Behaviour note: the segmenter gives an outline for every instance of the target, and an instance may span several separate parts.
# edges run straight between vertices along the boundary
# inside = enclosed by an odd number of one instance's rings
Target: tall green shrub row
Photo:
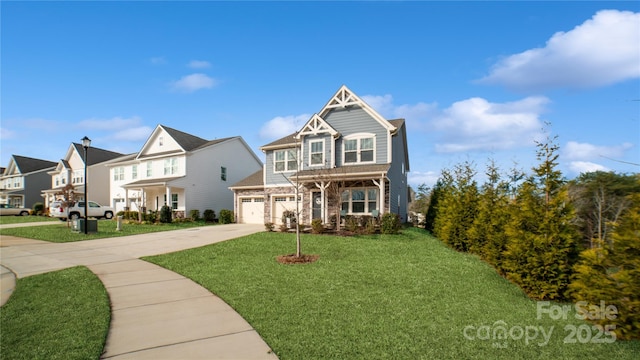
[[[616,217],[601,212],[588,201],[594,192],[579,181],[568,185],[558,168],[558,146],[555,138],[547,137],[546,141],[538,143],[536,153],[539,163],[528,176],[515,168],[504,181],[496,165],[492,162],[487,166],[486,181],[474,195],[474,185],[467,176],[473,173],[469,164],[458,165],[453,172],[445,170],[431,193],[431,202],[427,214],[426,227],[445,243],[457,250],[476,254],[495,267],[498,272],[521,287],[531,298],[542,300],[563,300],[584,301],[589,305],[600,306],[603,302],[616,308],[616,317],[597,317],[593,320],[600,325],[613,326],[618,339],[640,339],[640,190],[640,175],[634,174],[637,185],[628,184],[628,176],[612,175],[611,188],[605,188],[598,184],[595,204],[605,204],[604,200],[623,184],[626,193],[624,201],[616,201]],[[584,241],[585,218],[589,211],[598,214],[598,222],[588,230],[592,240]],[[585,193],[574,191],[579,186],[592,192]],[[581,252],[581,243],[592,246]],[[573,208],[575,203],[580,207],[579,211]],[[580,177],[588,180],[594,176]],[[596,174],[599,179],[607,176]],[[568,194],[573,188],[574,196]]]
[[[443,175],[447,190],[440,200],[440,212],[435,220],[434,229],[439,238],[446,244],[459,251],[468,251],[470,245],[468,231],[472,224],[477,212],[478,193],[477,184],[474,178],[476,172],[472,163],[466,162],[456,166],[452,175],[445,171]]]
[[[567,298],[567,289],[573,272],[572,267],[577,259],[577,233],[570,221],[573,214],[561,174],[557,169],[558,147],[555,143],[555,138],[549,138],[544,142],[538,144],[537,154],[540,164],[533,169],[534,173],[514,190],[512,185],[500,178],[499,170],[493,162],[487,166],[487,182],[479,188],[473,179],[476,174],[473,165],[467,162],[456,166],[453,172],[443,171],[437,211],[434,223],[434,235],[456,250],[477,254],[492,265],[502,274],[525,290],[532,298],[548,300],[561,300]]]
[[[596,246],[582,252],[578,263],[575,267],[575,275],[570,287],[572,298],[576,301],[585,301],[591,304],[601,305],[602,300],[608,306],[614,306],[617,313],[614,317],[600,316],[592,319],[601,326],[615,325],[615,332],[618,339],[640,339],[640,192],[627,197],[631,205],[616,222],[609,224],[613,229],[610,243],[604,239]]]

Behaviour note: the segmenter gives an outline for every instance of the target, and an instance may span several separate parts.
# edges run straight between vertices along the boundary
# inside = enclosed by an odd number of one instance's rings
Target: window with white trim
[[[137,177],[137,165],[132,165],[132,180],[133,180],[137,179],[138,175]]]
[[[341,195],[342,203],[342,210],[349,214],[370,214],[375,210],[377,210],[378,194],[378,188],[358,188],[356,189],[352,189],[344,190]]]
[[[370,134],[362,135],[355,137],[349,137],[344,139],[343,144],[344,149],[343,152],[343,160],[345,164],[362,163],[370,163],[374,162],[375,156],[375,137]]]
[[[296,171],[297,169],[296,150],[279,150],[274,152],[274,172]]]
[[[227,168],[225,167],[221,167],[221,179],[222,181],[226,181],[227,179]]]
[[[315,141],[309,141],[310,151],[310,165],[324,165],[324,140],[319,140]]]
[[[114,170],[114,175],[113,180],[115,181],[119,181],[124,180],[124,167],[115,167]]]
[[[174,157],[174,158],[165,159],[164,162],[164,175],[173,175],[178,173],[178,159]]]
[[[84,169],[80,170],[77,170],[73,171],[72,178],[72,183],[75,184],[80,184],[84,183]]]
[[[149,160],[146,164],[146,177],[148,177],[148,178],[153,176],[153,171],[152,162],[150,161]]]
[[[177,210],[178,208],[178,194],[171,194],[171,209],[173,210]],[[166,205],[167,203],[167,197],[165,193],[164,195],[164,201]]]

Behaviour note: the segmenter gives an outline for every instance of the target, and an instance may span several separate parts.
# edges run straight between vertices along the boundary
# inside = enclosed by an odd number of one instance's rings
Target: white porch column
[[[326,200],[325,202],[326,197],[325,193],[326,189],[330,186],[331,182],[332,181],[326,182],[322,181],[319,183],[315,183],[316,187],[318,187],[321,191],[321,211],[323,219],[323,223],[327,224],[328,222],[328,213],[326,205]],[[312,207],[311,211],[313,212],[313,204],[310,206]],[[313,201],[313,197],[311,200]]]
[[[383,177],[378,181],[374,180],[373,181],[372,179],[373,183],[379,187],[379,204],[380,204],[379,208],[379,212],[380,216],[385,212],[385,181]]]
[[[171,188],[168,186],[166,186],[166,198],[165,205],[169,206],[171,209]]]
[[[125,208],[131,211],[133,210],[131,206],[130,207],[129,192],[128,188],[125,188],[125,205],[124,203]]]

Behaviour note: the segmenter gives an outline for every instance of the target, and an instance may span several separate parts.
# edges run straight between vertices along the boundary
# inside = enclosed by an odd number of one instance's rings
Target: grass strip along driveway
[[[108,332],[110,320],[110,308],[107,293],[99,279],[85,267],[75,267],[54,272],[17,279],[16,289],[6,304],[0,308],[0,352],[2,359],[98,359],[102,353]]]
[[[90,240],[101,238],[117,237],[148,233],[166,231],[182,229],[186,228],[213,225],[213,223],[206,223],[201,221],[159,224],[144,224],[128,223],[123,225],[121,231],[116,231],[117,225],[117,220],[98,220],[98,232],[93,234],[85,234],[82,232],[73,232],[70,225],[65,222],[58,221],[59,224],[0,229],[0,235],[6,235],[60,243]]]
[[[302,235],[303,253],[320,255],[318,262],[301,265],[282,265],[275,260],[276,256],[293,253],[295,249],[295,234],[263,233],[204,247],[145,259],[191,278],[222,298],[238,311],[261,335],[281,359],[314,359],[401,358],[474,359],[555,358],[575,359],[596,358],[635,359],[640,352],[640,342],[611,341],[610,336],[598,333],[590,324],[575,318],[575,309],[569,304],[545,303],[541,308],[549,310],[562,304],[572,309],[565,318],[554,319],[547,313],[538,314],[538,303],[526,297],[521,290],[501,277],[489,266],[474,256],[453,252],[421,229],[411,228],[397,236],[383,235],[348,237],[320,235]]]

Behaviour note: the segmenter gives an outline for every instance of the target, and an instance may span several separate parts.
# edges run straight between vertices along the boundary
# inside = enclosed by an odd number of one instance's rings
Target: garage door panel
[[[288,211],[296,211],[296,202],[294,196],[278,196],[273,198],[273,206],[274,212],[273,210],[272,217],[273,217],[272,222],[276,224],[282,224],[282,216],[283,212]]]
[[[240,204],[240,214],[241,218],[239,222],[249,224],[264,224],[264,198],[242,198]]]

